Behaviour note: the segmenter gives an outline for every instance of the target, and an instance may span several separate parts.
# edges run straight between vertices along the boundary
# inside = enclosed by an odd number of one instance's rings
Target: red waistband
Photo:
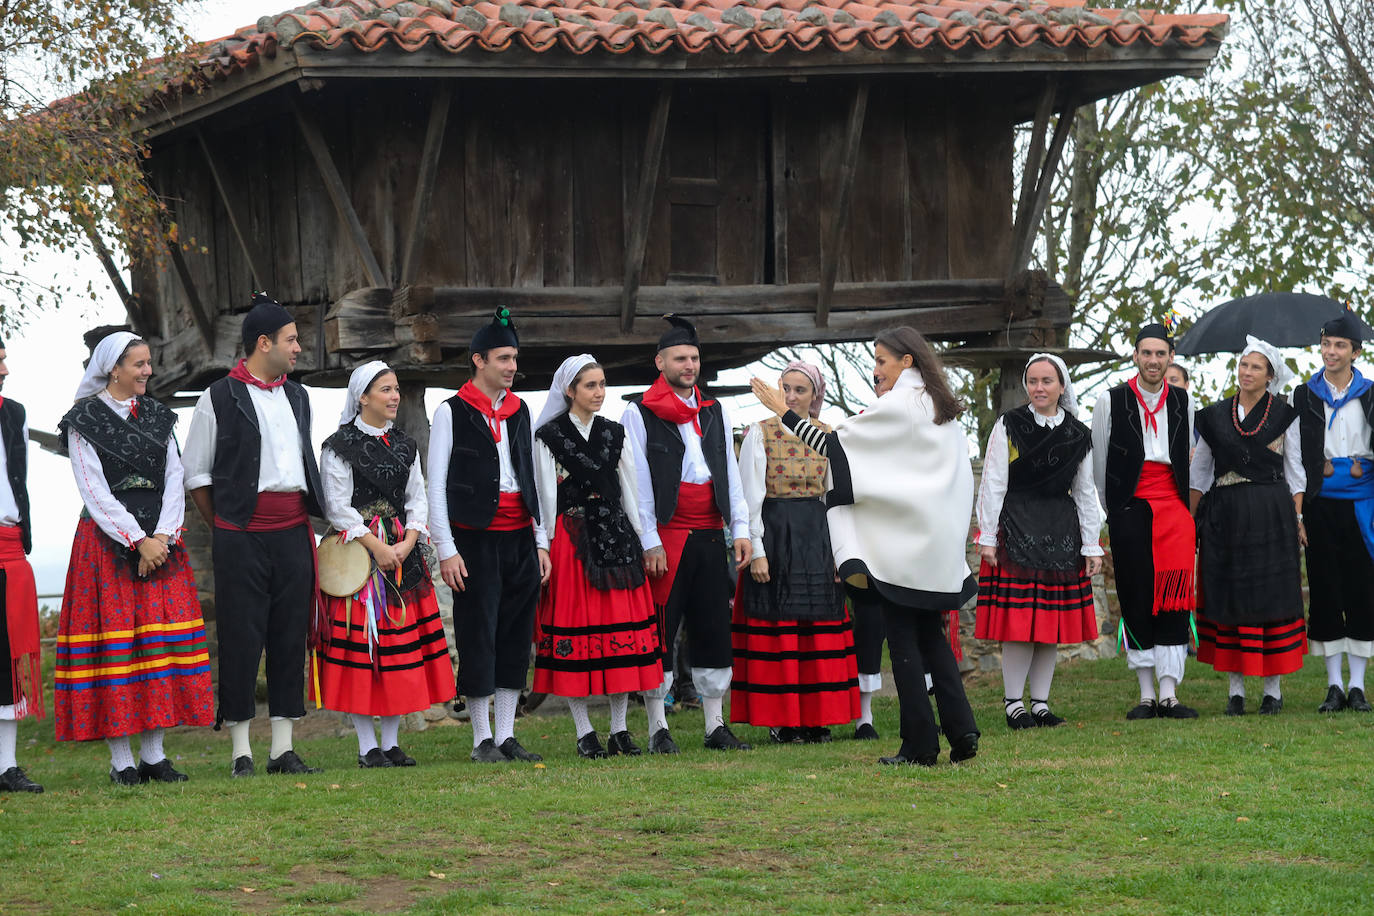
[[[665,527],[698,530],[723,528],[724,522],[716,504],[713,481],[702,484],[684,483],[680,484],[674,516]]]
[[[0,564],[18,561],[27,559],[24,553],[22,542],[22,530],[17,526],[0,526]]]
[[[283,530],[309,523],[303,493],[299,491],[291,492],[259,492],[254,514],[248,524],[241,528],[217,515],[215,521],[216,527],[231,530],[259,532]]]
[[[483,529],[474,529],[468,526],[456,523],[454,527],[470,530],[508,531],[518,530],[531,526],[532,519],[526,507],[521,493],[500,492],[499,496],[498,507],[492,522]]]
[[[1179,499],[1179,494],[1172,466],[1161,462],[1147,461],[1143,464],[1135,496],[1146,500]]]

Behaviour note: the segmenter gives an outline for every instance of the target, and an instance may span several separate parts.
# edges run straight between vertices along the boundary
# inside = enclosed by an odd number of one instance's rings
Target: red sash
[[[41,718],[45,715],[40,665],[41,659],[36,587],[32,569],[23,551],[21,529],[16,526],[0,526],[0,568],[5,572],[5,620],[9,644],[15,714],[17,719],[31,715]]]
[[[1152,511],[1152,556],[1155,579],[1153,613],[1193,611],[1196,607],[1195,588],[1195,527],[1193,519],[1179,498],[1176,481],[1171,465],[1146,460],[1143,465],[1135,496],[1146,501]]]
[[[666,525],[659,525],[658,532],[668,560],[665,574],[658,578],[649,578],[655,605],[660,609],[666,606],[688,535],[695,530],[721,530],[725,525],[715,502],[713,483],[693,484],[684,482],[679,484],[679,492],[674,515]]]
[[[521,493],[500,492],[497,511],[491,523],[484,528],[478,529],[455,522],[452,526],[468,530],[509,531],[519,530],[528,527],[532,524],[532,519],[526,507]]]

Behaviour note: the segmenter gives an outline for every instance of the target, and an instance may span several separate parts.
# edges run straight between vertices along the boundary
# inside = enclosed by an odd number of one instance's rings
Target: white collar
[[[1143,400],[1152,407],[1164,396],[1168,389],[1168,383],[1165,381],[1157,392],[1151,392],[1138,384],[1137,387],[1140,395]]]
[[[137,395],[132,396],[126,400],[122,400],[116,399],[107,389],[103,389],[99,392],[99,396],[110,405],[119,407],[131,411],[133,403],[137,400]]]
[[[907,368],[902,371],[893,386],[892,390],[911,388],[924,388],[924,383],[922,377],[918,369],[912,368]]]
[[[1037,425],[1052,429],[1058,426],[1063,420],[1065,416],[1065,412],[1062,407],[1058,408],[1054,416],[1045,416],[1036,411],[1033,405],[1027,404],[1026,408],[1034,419]]]
[[[393,427],[393,422],[388,420],[382,428],[374,427],[368,424],[359,415],[354,418],[354,425],[360,430],[372,436],[382,436]]]
[[[692,395],[685,398],[678,394],[674,390],[674,395],[684,402],[686,404],[690,406],[696,406],[695,387]]]
[[[594,413],[590,421],[584,423],[574,414],[568,410],[568,416],[574,427],[580,431],[586,439],[589,437],[591,429],[596,417]]]
[[[1347,392],[1354,381],[1353,371],[1350,380],[1344,388],[1338,388],[1323,374],[1323,380],[1334,397],[1338,398],[1343,396]]]

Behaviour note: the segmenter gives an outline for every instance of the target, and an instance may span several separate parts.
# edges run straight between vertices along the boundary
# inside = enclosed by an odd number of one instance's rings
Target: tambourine
[[[333,597],[344,598],[355,595],[365,584],[372,571],[371,554],[358,539],[343,543],[337,532],[329,532],[321,538],[317,551],[319,589],[325,594]]]

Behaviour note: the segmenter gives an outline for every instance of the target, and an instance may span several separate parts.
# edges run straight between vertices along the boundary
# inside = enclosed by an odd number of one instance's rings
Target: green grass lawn
[[[897,748],[895,699],[876,702],[880,743],[853,743],[844,727],[829,746],[769,746],[764,729],[736,729],[757,750],[723,755],[700,747],[700,712],[672,718],[681,757],[579,761],[567,715],[521,720],[521,742],[545,755],[545,766],[478,766],[467,761],[471,734],[465,726],[402,734],[403,744],[422,764],[413,770],[360,771],[352,738],[303,740],[297,748],[325,773],[305,778],[261,776],[267,749],[255,746],[260,775],[250,781],[228,779],[228,737],[205,730],[168,736],[167,747],[191,782],[120,790],[108,784],[105,744],[55,745],[51,721],[21,726],[20,763],[49,790],[41,796],[0,795],[0,842],[5,864],[0,913],[397,912],[804,912],[1365,913],[1374,903],[1371,819],[1374,809],[1374,715],[1317,716],[1325,682],[1318,660],[1284,682],[1287,709],[1278,717],[1225,718],[1226,679],[1190,661],[1182,699],[1202,710],[1200,720],[1127,723],[1122,716],[1135,701],[1135,678],[1120,659],[1061,665],[1053,695],[1066,727],[1010,733],[1002,721],[1000,679],[969,688],[984,734],[978,759],[958,767],[881,769],[874,758]],[[632,731],[645,744],[643,715],[632,707]]]

